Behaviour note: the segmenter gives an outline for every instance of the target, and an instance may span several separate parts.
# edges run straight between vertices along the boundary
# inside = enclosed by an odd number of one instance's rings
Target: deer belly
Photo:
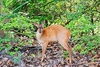
[[[56,42],[57,40],[57,38],[55,37],[51,37],[53,38],[49,38],[49,41],[51,41],[54,42],[52,41]]]

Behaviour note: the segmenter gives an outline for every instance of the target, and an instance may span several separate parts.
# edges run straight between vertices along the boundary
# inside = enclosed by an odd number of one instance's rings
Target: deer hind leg
[[[41,63],[43,61],[45,52],[46,52],[46,49],[48,44],[47,43],[43,43],[45,44],[42,44],[42,54]]]
[[[71,65],[72,63],[72,49],[70,45],[68,44],[68,40],[67,42],[64,40],[60,39],[59,42],[68,52],[69,56],[69,61]]]

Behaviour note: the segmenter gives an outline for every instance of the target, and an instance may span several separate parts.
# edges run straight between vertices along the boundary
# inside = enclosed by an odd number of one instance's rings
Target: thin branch
[[[20,8],[24,6],[24,5],[28,3],[28,1],[26,1],[26,2],[14,9],[13,12],[14,13]]]

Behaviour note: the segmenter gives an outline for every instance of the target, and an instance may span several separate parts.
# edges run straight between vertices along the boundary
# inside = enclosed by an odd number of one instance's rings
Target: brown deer
[[[44,54],[45,54],[48,43],[53,41],[57,41],[68,51],[69,55],[69,62],[72,63],[72,49],[70,45],[68,43],[69,38],[70,40],[71,35],[69,30],[64,27],[60,25],[52,25],[45,28],[44,27],[45,21],[43,21],[42,24],[40,24],[34,23],[34,24],[38,29],[36,33],[36,37],[39,43],[41,44],[42,48],[42,55],[41,62],[42,62],[44,58]]]

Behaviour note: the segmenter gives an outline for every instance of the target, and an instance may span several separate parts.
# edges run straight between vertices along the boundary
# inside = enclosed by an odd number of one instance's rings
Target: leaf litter
[[[100,67],[100,47],[97,48],[99,49],[94,51],[96,51],[96,54],[94,55],[91,54],[83,55],[78,52],[74,52],[73,55],[73,64],[70,66],[68,65],[69,61],[68,62],[69,58],[65,59],[67,58],[64,58],[64,54],[63,53],[65,50],[57,43],[53,43],[51,42],[49,46],[49,48],[48,46],[45,54],[45,57],[43,62],[40,62],[41,58],[42,54],[41,56],[42,51],[42,47],[40,46],[36,46],[39,44],[36,44],[32,46],[25,46],[20,48],[15,56],[12,56],[8,55],[6,51],[4,50],[0,52],[0,67]],[[20,53],[21,55],[18,57],[18,56]],[[13,51],[13,50],[14,49],[10,50]]]

